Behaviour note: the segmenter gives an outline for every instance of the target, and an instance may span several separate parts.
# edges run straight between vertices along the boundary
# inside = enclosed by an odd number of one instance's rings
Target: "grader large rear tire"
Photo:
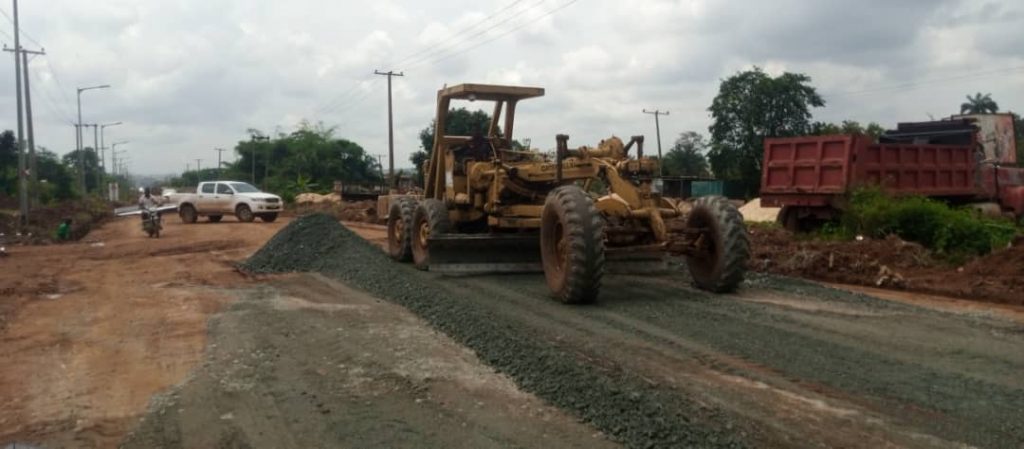
[[[448,233],[451,227],[447,209],[443,201],[435,199],[426,199],[419,204],[413,216],[411,235],[411,244],[414,264],[417,269],[428,270],[430,262],[429,245],[428,239],[432,235]]]
[[[605,265],[604,222],[589,196],[577,186],[562,186],[551,191],[547,196],[542,214],[541,231],[541,253],[546,281],[555,298],[564,303],[576,304],[593,302],[598,295]]]
[[[400,262],[408,262],[412,261],[411,240],[412,221],[417,202],[411,198],[400,198],[395,200],[390,207],[387,223],[388,247],[388,252],[391,258]]]
[[[696,201],[687,219],[687,228],[707,229],[702,235],[698,253],[687,256],[687,265],[695,283],[699,288],[718,293],[734,292],[743,280],[750,254],[748,237],[742,216],[734,205],[725,198],[714,196],[702,197]]]

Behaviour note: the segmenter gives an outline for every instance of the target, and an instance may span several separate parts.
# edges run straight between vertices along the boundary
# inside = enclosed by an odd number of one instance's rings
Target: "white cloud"
[[[25,30],[47,48],[48,56],[32,62],[37,142],[63,154],[75,144],[69,118],[75,116],[75,87],[108,83],[114,88],[83,94],[83,118],[87,122],[125,121],[125,125],[108,130],[109,140],[129,139],[134,171],[152,173],[179,170],[189,159],[214,157],[213,147],[232,147],[249,127],[287,131],[303,118],[339,127],[337,134],[355,141],[374,154],[387,152],[385,78],[373,75],[375,69],[404,71],[406,76],[393,79],[397,166],[408,165],[408,155],[419,147],[417,133],[433,118],[436,90],[446,83],[489,82],[545,86],[548,96],[523,103],[516,132],[544,149],[553,145],[555,132],[570,133],[573,144],[591,144],[608,135],[654,134],[652,119],[640,112],[645,107],[672,111],[662,122],[663,142],[688,129],[705,133],[709,122],[707,109],[721,78],[751,66],[808,73],[829,104],[816,112],[817,119],[877,121],[885,125],[952,113],[968,92],[989,92],[1006,109],[1024,110],[1024,71],[976,74],[1024,64],[1018,45],[1024,38],[1024,3],[954,0],[865,0],[858,3],[805,0],[754,1],[666,0],[581,0],[549,16],[542,16],[570,0],[416,2],[411,0],[350,1],[184,0],[169,2],[125,0],[23,2],[21,12]],[[0,62],[0,104],[13,104],[13,66]],[[13,115],[0,115],[0,128],[13,128]],[[10,23],[0,23],[0,29],[10,34]],[[907,86],[879,91],[878,87]]]

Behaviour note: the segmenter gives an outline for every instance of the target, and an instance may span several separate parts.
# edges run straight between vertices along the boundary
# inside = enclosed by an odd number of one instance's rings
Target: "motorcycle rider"
[[[140,210],[142,210],[142,220],[148,219],[148,209],[159,207],[162,203],[159,198],[151,195],[150,187],[146,187],[141,189],[142,194],[138,202]]]

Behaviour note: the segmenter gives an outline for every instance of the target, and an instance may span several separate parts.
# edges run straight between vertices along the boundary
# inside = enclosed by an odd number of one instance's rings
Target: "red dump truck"
[[[934,122],[900,123],[897,129],[884,133],[877,142],[864,135],[838,135],[765,139],[761,189],[761,205],[782,208],[778,220],[790,230],[806,230],[825,221],[837,218],[843,209],[848,192],[859,186],[876,185],[893,194],[912,194],[938,198],[954,204],[972,205],[989,214],[1024,218],[1024,168],[1017,166],[1014,121],[1009,114],[961,115]]]

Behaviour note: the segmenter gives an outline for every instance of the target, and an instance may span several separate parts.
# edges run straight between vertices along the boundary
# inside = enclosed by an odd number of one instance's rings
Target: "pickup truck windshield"
[[[234,188],[235,192],[240,193],[249,193],[260,192],[259,189],[247,183],[237,182],[233,182],[229,184]]]

